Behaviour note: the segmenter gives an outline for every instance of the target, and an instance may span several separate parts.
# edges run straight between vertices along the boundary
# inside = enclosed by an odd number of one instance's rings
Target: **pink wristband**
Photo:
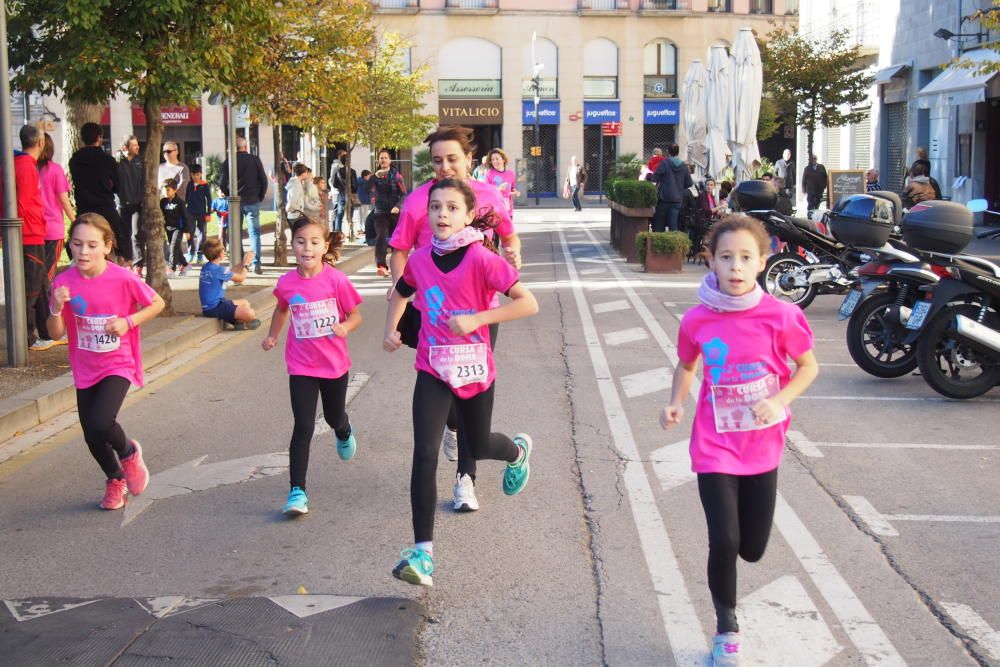
[[[133,320],[132,319],[131,315],[130,315],[125,318],[129,326],[129,329],[134,329],[136,326]]]

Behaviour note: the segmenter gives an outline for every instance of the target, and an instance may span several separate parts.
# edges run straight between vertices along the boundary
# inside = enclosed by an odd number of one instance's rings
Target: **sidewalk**
[[[66,346],[58,346],[42,352],[30,352],[27,367],[15,369],[6,366],[5,315],[0,294],[0,363],[4,364],[0,369],[0,442],[45,422],[62,413],[75,407],[75,390],[70,373]],[[179,353],[222,331],[222,323],[218,320],[201,317],[198,290],[199,266],[193,266],[187,277],[170,279],[175,316],[157,318],[142,327],[142,347],[144,367],[147,371]],[[273,288],[279,277],[288,271],[290,267],[273,267],[274,232],[262,236],[264,273],[260,275],[250,274],[244,284],[230,286],[226,292],[227,298],[247,298],[258,313],[274,304]],[[373,261],[373,249],[359,243],[346,246],[338,268],[349,275]],[[289,245],[289,259],[293,260]]]

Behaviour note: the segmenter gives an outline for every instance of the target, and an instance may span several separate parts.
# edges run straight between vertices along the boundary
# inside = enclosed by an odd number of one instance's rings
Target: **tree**
[[[809,39],[783,28],[779,28],[769,34],[762,50],[762,57],[769,96],[780,109],[794,115],[795,124],[807,130],[807,153],[812,156],[815,130],[819,127],[837,127],[861,121],[866,114],[861,111],[842,111],[842,108],[852,108],[866,100],[874,78],[859,67],[860,47],[849,45],[847,31],[832,31],[825,40]]]
[[[204,90],[216,88],[217,82],[231,76],[235,63],[253,56],[245,47],[266,20],[274,4],[265,0],[216,0],[210,4],[195,0],[134,0],[128,3],[105,0],[16,0],[10,4],[11,67],[19,72],[14,84],[22,90],[37,90],[46,94],[60,92],[70,101],[102,105],[119,91],[142,103],[147,121],[147,148],[143,157],[145,180],[141,224],[145,237],[146,280],[165,300],[167,314],[171,313],[172,296],[160,257],[164,236],[163,218],[159,208],[158,181],[159,148],[163,135],[161,108],[164,104],[185,103],[199,98]]]

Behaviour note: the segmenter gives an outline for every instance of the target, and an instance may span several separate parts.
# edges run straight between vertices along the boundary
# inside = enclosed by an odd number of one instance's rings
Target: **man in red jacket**
[[[40,351],[51,347],[56,344],[49,338],[46,323],[48,308],[47,282],[44,247],[45,225],[37,162],[44,146],[44,132],[35,125],[24,125],[20,131],[21,151],[15,151],[14,164],[17,207],[17,215],[23,222],[22,230],[28,334],[27,339],[31,350]],[[0,181],[0,197],[2,197],[2,181]]]

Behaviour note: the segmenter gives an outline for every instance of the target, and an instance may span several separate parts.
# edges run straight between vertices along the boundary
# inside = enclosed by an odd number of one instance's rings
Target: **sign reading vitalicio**
[[[468,125],[500,125],[503,121],[503,100],[447,100],[441,99],[439,103],[439,119],[442,124],[451,125],[457,124]]]

